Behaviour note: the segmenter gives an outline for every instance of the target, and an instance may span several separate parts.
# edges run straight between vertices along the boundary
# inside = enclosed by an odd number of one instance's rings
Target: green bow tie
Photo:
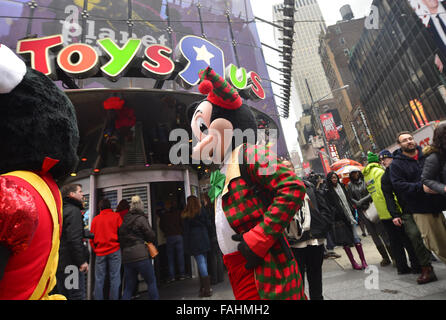
[[[211,202],[214,202],[217,197],[222,193],[226,178],[227,177],[218,170],[211,172],[210,180],[211,188],[208,193],[208,194],[210,198]]]

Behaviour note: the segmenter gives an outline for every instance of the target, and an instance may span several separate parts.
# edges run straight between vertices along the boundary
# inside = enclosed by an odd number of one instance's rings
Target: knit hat
[[[382,150],[379,154],[380,161],[381,160],[383,160],[385,158],[393,158],[393,156],[391,152],[390,151],[385,149],[386,150]]]
[[[368,163],[375,163],[373,162],[379,163],[379,159],[378,155],[374,154],[374,153],[369,151],[367,155],[367,159]]]
[[[234,110],[240,108],[242,104],[241,98],[237,91],[223,78],[219,75],[211,68],[207,67],[205,70],[201,70],[199,74],[200,80],[199,91],[203,94],[208,94],[207,99],[210,102],[225,109]]]

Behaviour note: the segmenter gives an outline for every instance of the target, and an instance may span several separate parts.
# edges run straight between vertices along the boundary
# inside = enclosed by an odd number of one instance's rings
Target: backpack
[[[310,208],[308,202],[309,197],[306,193],[302,207],[297,211],[290,223],[285,232],[290,245],[296,244],[298,241],[306,231],[310,230],[311,221],[311,217]]]

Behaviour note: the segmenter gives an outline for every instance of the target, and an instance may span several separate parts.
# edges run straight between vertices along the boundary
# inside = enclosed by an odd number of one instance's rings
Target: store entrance
[[[160,222],[159,215],[165,210],[171,206],[180,212],[185,208],[185,201],[184,182],[155,182],[150,185],[151,194],[152,220],[152,227],[157,236],[157,245],[159,252],[157,259],[155,259],[155,273],[158,285],[165,283],[168,278],[168,264],[166,248],[166,238],[160,227]],[[191,258],[186,256],[185,259],[185,266],[186,274],[191,275]],[[178,274],[178,268],[175,262],[175,273]]]

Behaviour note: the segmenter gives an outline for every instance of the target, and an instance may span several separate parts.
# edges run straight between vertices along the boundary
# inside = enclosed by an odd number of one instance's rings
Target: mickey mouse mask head
[[[60,160],[50,171],[56,179],[67,175],[77,162],[77,150],[79,138],[75,109],[71,102],[65,93],[57,87],[55,83],[42,73],[31,68],[27,68],[23,61],[4,45],[0,43],[0,148],[5,156],[0,158],[0,174],[17,170],[39,171],[43,169],[43,163],[46,157]]]
[[[207,69],[200,72],[200,76],[201,82],[199,86],[199,91],[203,94],[208,94],[207,98],[196,105],[196,109],[192,116],[191,125],[192,131],[198,142],[193,149],[192,156],[193,158],[207,161],[211,160],[215,163],[220,163],[224,160],[226,153],[236,147],[236,141],[233,136],[235,129],[239,129],[243,132],[247,129],[253,129],[254,141],[256,137],[256,124],[255,119],[248,106],[242,104],[242,101],[237,91],[232,88],[230,84],[209,67]],[[233,148],[230,150],[231,142]]]

